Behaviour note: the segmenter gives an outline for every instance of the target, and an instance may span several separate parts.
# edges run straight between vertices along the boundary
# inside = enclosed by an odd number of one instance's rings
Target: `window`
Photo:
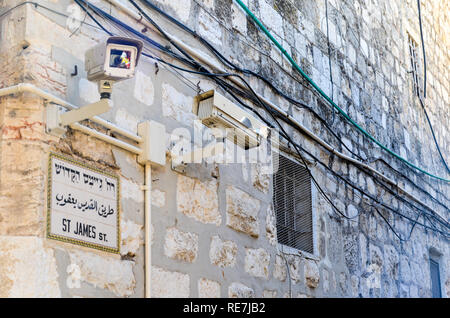
[[[420,97],[421,96],[423,91],[422,84],[422,80],[420,75],[421,73],[421,65],[418,54],[418,45],[416,41],[414,40],[410,34],[408,34],[409,54],[410,52],[411,68],[410,73],[412,74],[413,78],[413,93]]]
[[[283,156],[279,156],[279,166],[278,170],[274,175],[273,189],[274,197],[274,206],[276,217],[277,237],[279,243],[294,248],[313,254],[314,253],[313,244],[313,228],[312,207],[311,178],[306,168],[296,162],[289,159]]]
[[[439,268],[439,263],[436,261],[430,258],[430,267],[431,279],[432,297],[435,298],[440,298],[442,297],[441,292],[440,273]]]

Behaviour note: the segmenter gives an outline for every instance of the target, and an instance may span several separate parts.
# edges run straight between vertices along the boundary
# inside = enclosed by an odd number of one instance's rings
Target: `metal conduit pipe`
[[[151,225],[151,166],[148,162],[145,165],[145,178],[143,190],[144,190],[144,198],[145,202],[144,215],[144,227],[145,231],[144,254],[145,287],[145,298],[151,298],[151,291],[150,287],[151,277],[151,238],[150,240],[151,235],[150,231]]]
[[[145,182],[143,187],[145,202],[144,201],[145,235],[145,259],[144,263],[145,277],[145,297],[149,299],[150,295],[151,251],[150,242],[151,208],[151,167],[150,163],[145,163]],[[25,92],[29,92],[38,95],[46,100],[70,109],[70,110],[78,108],[77,107],[60,98],[46,92],[38,88],[31,84],[22,83],[14,86],[0,89],[0,97],[7,95]],[[82,132],[113,145],[128,151],[139,156],[143,152],[141,148],[129,144],[116,138],[107,135],[96,130],[77,123],[70,124],[71,128]],[[93,121],[124,136],[139,142],[142,138],[123,129],[111,123],[100,118],[92,118]]]
[[[97,131],[91,128],[85,126],[78,123],[74,123],[69,126],[73,129],[80,131],[92,136],[96,138],[133,153],[138,155],[142,153],[142,150],[139,148],[131,145],[125,142]]]
[[[0,96],[19,93],[26,92],[32,93],[41,97],[48,101],[53,103],[64,107],[70,110],[77,109],[78,107],[62,99],[39,88],[32,84],[26,83],[21,83],[16,85],[5,88],[0,88]],[[136,142],[142,142],[142,138],[139,136],[127,130],[117,126],[114,124],[97,116],[93,116],[90,120],[110,130],[119,134]]]
[[[263,96],[257,93],[255,94],[269,106],[284,116],[288,117],[293,124],[312,139],[334,154],[342,159],[350,162],[372,172],[380,177],[385,181],[392,185],[419,204],[426,208],[430,209],[426,204],[402,187],[396,182],[370,166],[364,163],[350,157],[340,152],[309,130],[301,124],[279,107]],[[226,69],[216,63],[212,62],[210,57],[192,48],[176,37],[165,31],[172,41],[174,42],[184,50],[196,58],[216,71],[216,72],[227,73]],[[125,6],[117,0],[106,0],[140,23],[148,28],[150,28],[159,34],[159,33],[150,23],[146,22],[140,14]],[[243,89],[248,90],[244,83],[233,77],[228,77],[228,79]],[[438,216],[444,219],[438,212],[434,211]]]

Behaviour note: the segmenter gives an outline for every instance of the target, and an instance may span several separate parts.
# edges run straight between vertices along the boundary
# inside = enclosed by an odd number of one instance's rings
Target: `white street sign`
[[[117,176],[99,170],[93,167],[89,167],[82,163],[51,153],[49,161],[47,237],[53,239],[98,249],[109,252],[118,253],[120,244],[120,231],[119,226],[120,222],[119,199],[119,180]]]

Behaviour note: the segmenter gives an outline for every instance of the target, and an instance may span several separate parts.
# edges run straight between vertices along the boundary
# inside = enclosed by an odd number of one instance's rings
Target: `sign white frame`
[[[120,180],[118,176],[56,153],[50,153],[48,167],[47,204],[47,238],[73,244],[118,254],[120,250]],[[79,189],[83,185],[89,189]],[[112,236],[113,240],[107,240]]]

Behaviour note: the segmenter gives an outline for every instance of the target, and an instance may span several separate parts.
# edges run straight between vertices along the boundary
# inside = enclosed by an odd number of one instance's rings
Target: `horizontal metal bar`
[[[70,110],[78,109],[78,107],[58,97],[43,90],[38,88],[32,84],[26,83],[22,83],[9,87],[0,89],[0,96],[2,96],[24,92],[29,92],[37,95],[53,103],[64,107]],[[140,143],[144,140],[140,136],[118,126],[97,116],[93,116],[90,120],[112,131],[117,133],[138,143]]]
[[[74,123],[69,126],[73,129],[78,130],[94,137],[104,141],[138,155],[142,154],[142,150],[139,148],[131,145],[118,139],[99,132],[96,130],[87,127],[78,123]]]

